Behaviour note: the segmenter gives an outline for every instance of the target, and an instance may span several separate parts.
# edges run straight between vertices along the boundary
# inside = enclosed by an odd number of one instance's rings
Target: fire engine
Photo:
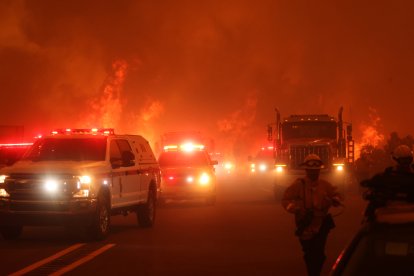
[[[161,192],[159,202],[164,203],[169,200],[183,200],[204,199],[208,205],[213,205],[216,200],[216,178],[214,166],[219,163],[212,160],[204,144],[200,143],[202,140],[200,135],[191,135],[192,133],[178,132],[180,133],[170,133],[165,137],[169,138],[174,137],[174,139],[164,139],[163,150],[158,159],[161,171]]]
[[[325,114],[313,114],[291,115],[281,119],[279,110],[275,108],[276,114],[276,121],[268,126],[268,140],[273,143],[276,174],[274,185],[274,189],[275,197],[279,198],[281,186],[283,188],[290,184],[293,180],[304,173],[300,166],[304,159],[309,154],[314,153],[318,155],[324,163],[324,167],[321,171],[324,177],[336,184],[344,184],[346,173],[352,166],[354,162],[354,141],[352,137],[352,124],[344,122],[342,117],[343,109],[341,106],[338,113],[338,118]]]

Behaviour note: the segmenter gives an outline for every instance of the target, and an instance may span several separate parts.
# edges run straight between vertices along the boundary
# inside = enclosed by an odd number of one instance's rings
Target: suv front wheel
[[[101,240],[105,239],[109,232],[110,226],[110,209],[108,200],[105,195],[101,193],[98,197],[96,209],[93,219],[92,223],[87,229],[87,234],[89,239],[94,240]]]

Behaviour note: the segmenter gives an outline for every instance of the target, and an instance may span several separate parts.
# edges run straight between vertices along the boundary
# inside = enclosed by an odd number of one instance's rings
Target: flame
[[[108,128],[116,128],[120,121],[122,110],[121,94],[127,73],[128,65],[126,61],[122,60],[118,60],[112,63],[112,72],[107,78],[104,83],[104,87],[102,91],[102,95],[98,98],[92,100],[91,105],[90,115],[86,118],[86,122],[80,125],[94,127],[96,126]]]
[[[246,139],[251,138],[247,135],[250,130],[256,118],[257,98],[250,96],[246,98],[246,99],[242,108],[233,112],[226,117],[222,119],[217,121],[217,126],[219,131],[222,135],[221,143],[222,142],[221,148],[224,152],[226,154],[236,157],[242,158],[241,156],[248,155],[242,150],[247,151],[247,149],[243,149],[243,145],[240,144],[243,143],[249,144],[249,141],[246,142]]]
[[[156,129],[154,128],[155,122],[164,112],[164,105],[161,101],[157,100],[148,99],[141,110],[136,114],[132,114],[129,122],[135,122],[134,124],[130,125],[127,131],[139,134],[143,136],[151,142],[156,141],[158,136],[156,133]]]
[[[361,124],[360,128],[362,133],[362,136],[360,142],[355,145],[355,151],[357,154],[356,158],[359,158],[360,151],[362,147],[366,145],[370,145],[374,147],[377,147],[381,145],[385,141],[385,137],[379,130],[381,119],[374,108],[370,107],[369,109],[369,113],[370,123],[368,124],[365,123]]]
[[[237,134],[241,134],[246,131],[246,130],[253,122],[255,118],[256,114],[257,99],[250,97],[245,101],[244,107],[242,109],[235,111],[228,116],[228,118],[221,119],[217,123],[220,132]]]

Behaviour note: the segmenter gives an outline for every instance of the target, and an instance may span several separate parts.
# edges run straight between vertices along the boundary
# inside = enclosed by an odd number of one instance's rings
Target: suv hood
[[[86,172],[90,173],[107,172],[111,169],[105,161],[81,161],[83,162],[75,161],[42,161],[38,162],[28,161],[19,161],[12,166],[4,168],[1,173],[9,174],[18,173],[41,174],[49,173],[50,174],[81,174]]]

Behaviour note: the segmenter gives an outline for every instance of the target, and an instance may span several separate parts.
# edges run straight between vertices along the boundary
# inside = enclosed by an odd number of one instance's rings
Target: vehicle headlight
[[[338,164],[333,164],[333,165],[337,171],[343,171],[344,169],[344,164],[336,163]]]
[[[0,197],[10,197],[10,195],[4,188],[0,188]]]
[[[57,180],[53,179],[47,179],[44,184],[44,189],[48,192],[53,193],[57,191],[58,190],[59,184]]]
[[[82,184],[90,184],[92,182],[92,178],[91,177],[87,175],[84,175],[79,177],[79,182]]]
[[[277,166],[276,169],[276,171],[280,173],[283,172],[283,167],[279,166]]]
[[[224,164],[224,168],[228,170],[229,170],[233,168],[233,164],[229,162],[227,162]]]
[[[260,164],[259,169],[261,171],[266,171],[267,169],[267,165],[265,164]]]
[[[5,183],[5,179],[7,178],[7,175],[0,175],[0,184]]]
[[[92,182],[92,178],[88,175],[81,175],[83,176],[79,176],[77,184],[77,192],[74,193],[73,196],[74,197],[78,198],[83,197],[89,197],[90,193],[91,184]],[[105,180],[103,183],[105,184]]]
[[[210,181],[210,176],[206,173],[202,173],[199,180],[200,185],[204,185],[203,186],[208,184]]]

